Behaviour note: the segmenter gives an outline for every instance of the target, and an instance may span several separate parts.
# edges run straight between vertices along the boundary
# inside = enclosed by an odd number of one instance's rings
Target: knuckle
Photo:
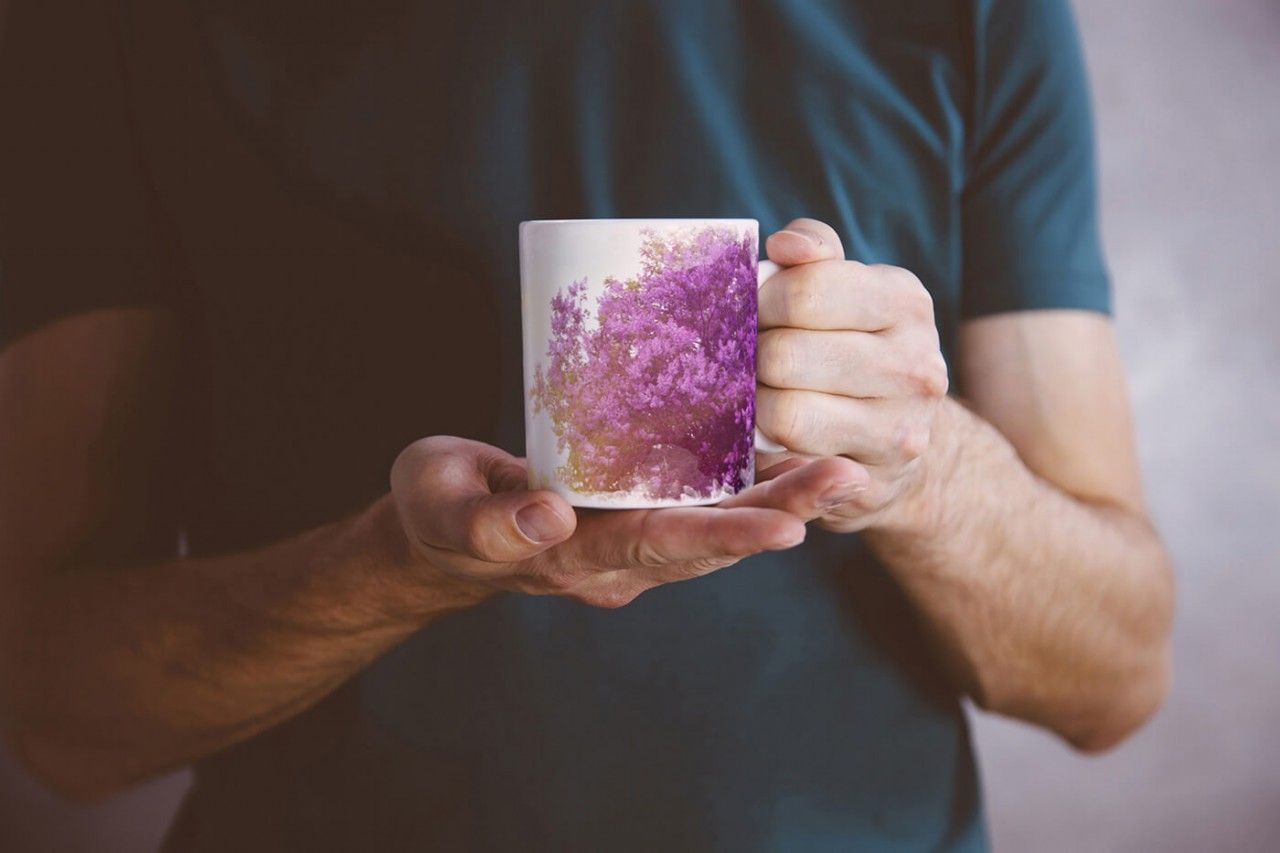
[[[418,439],[403,447],[397,457],[397,461],[404,460],[415,460],[431,453],[437,448],[436,436],[431,436]]]
[[[423,439],[409,444],[400,451],[393,462],[390,473],[390,485],[393,492],[399,495],[413,492],[419,486],[418,477],[423,459],[427,456],[428,452],[423,449]]]
[[[632,544],[624,561],[627,566],[645,568],[657,568],[665,565],[668,561],[654,544],[646,538],[642,537]]]
[[[393,469],[409,467],[415,469],[421,466],[434,456],[446,454],[450,452],[456,452],[457,439],[450,436],[434,435],[418,439],[407,445],[401,450],[393,464]]]
[[[905,288],[912,293],[915,298],[920,299],[928,304],[932,305],[932,298],[929,292],[917,275],[905,268],[899,267],[897,269],[900,280]]]
[[[915,460],[923,455],[929,444],[931,436],[928,428],[918,424],[906,424],[899,429],[894,445],[894,449],[898,458],[905,461]]]
[[[463,534],[463,540],[469,553],[483,560],[495,560],[496,558],[491,544],[492,540],[490,526],[482,513],[472,513],[467,517]]]
[[[907,383],[913,393],[927,398],[938,399],[948,393],[949,381],[947,367],[940,353],[933,352],[926,356],[915,360],[906,372]]]
[[[933,293],[929,293],[928,288],[912,275],[915,280],[913,303],[916,311],[922,320],[928,320],[931,325],[933,322]]]
[[[891,282],[899,297],[904,310],[909,316],[919,319],[925,317],[933,318],[934,304],[932,295],[915,274],[905,268],[887,265],[878,265],[878,269],[887,281]]]
[[[910,310],[917,318],[931,322],[934,315],[934,303],[932,295],[914,275],[908,274],[911,278],[908,288],[908,302]]]
[[[907,268],[894,265],[886,267],[890,274],[898,285],[907,291],[924,290],[919,278]]]
[[[932,356],[934,368],[932,372],[933,383],[930,387],[931,395],[935,398],[943,398],[950,390],[948,365],[941,353],[935,350]]]
[[[415,448],[420,452],[437,452],[448,448],[451,443],[451,437],[442,435],[433,435],[418,439],[409,446]]]

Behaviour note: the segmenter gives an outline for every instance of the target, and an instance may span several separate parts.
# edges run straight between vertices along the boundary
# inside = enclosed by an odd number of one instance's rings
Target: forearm
[[[478,594],[427,576],[425,568],[411,557],[389,500],[360,514],[253,552],[124,569],[71,569],[34,576],[22,597],[24,604],[6,627],[3,684],[12,737],[26,762],[57,786],[87,794],[109,789],[237,742],[309,706],[437,614],[477,602]]]
[[[942,657],[959,684],[983,707],[1049,727],[1083,749],[1105,748],[1141,723],[1157,706],[1167,684],[1167,642],[1172,612],[1172,588],[1168,564],[1157,536],[1142,517],[1118,507],[1092,504],[1073,498],[1031,473],[999,432],[953,400],[943,400],[930,449],[921,459],[920,480],[907,496],[865,534],[870,545],[888,565],[934,633]]]

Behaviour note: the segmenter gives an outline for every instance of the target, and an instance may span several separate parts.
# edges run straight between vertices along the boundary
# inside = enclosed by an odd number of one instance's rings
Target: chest
[[[212,474],[250,517],[287,527],[332,514],[337,504],[383,490],[387,465],[402,445],[426,433],[466,434],[519,449],[520,374],[516,225],[530,218],[690,216],[754,217],[765,234],[799,215],[824,219],[840,230],[851,258],[909,266],[933,291],[945,341],[949,336],[959,274],[958,209],[965,87],[959,22],[946,4],[662,2],[442,3],[408,0],[324,5],[305,14],[292,2],[132,0],[136,22],[130,58],[137,131],[174,271],[191,294],[206,374]],[[317,506],[307,508],[289,484],[334,455],[345,458],[351,482],[311,492]]]
[[[840,229],[852,257],[911,266],[945,300],[954,278],[957,198],[962,180],[967,79],[965,16],[957,3],[797,0],[745,3],[728,0],[556,0],[535,4],[495,0],[374,0],[359,5],[193,0],[166,14],[154,0],[134,0],[152,14],[185,19],[184,36],[154,47],[200,64],[198,85],[279,181],[359,221],[382,240],[416,249],[441,229],[512,270],[511,227],[522,219],[638,216],[750,216],[768,230],[799,214],[823,218]],[[203,135],[157,143],[201,162],[218,155]],[[163,97],[152,103],[159,134],[172,125]],[[180,101],[192,97],[162,83]]]

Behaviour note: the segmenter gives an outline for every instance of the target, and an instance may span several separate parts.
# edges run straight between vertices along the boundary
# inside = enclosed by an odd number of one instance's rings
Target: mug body
[[[530,487],[552,489],[582,507],[629,508],[713,504],[751,485],[754,479],[755,363],[757,324],[758,223],[749,219],[638,219],[630,220],[546,220],[521,223],[520,240],[526,440]]]

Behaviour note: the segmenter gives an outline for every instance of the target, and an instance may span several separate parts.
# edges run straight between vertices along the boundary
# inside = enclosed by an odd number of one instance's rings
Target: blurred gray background
[[[1106,242],[1117,289],[1118,324],[1129,371],[1151,510],[1176,560],[1180,586],[1175,691],[1154,723],[1115,752],[1100,758],[1079,758],[1048,736],[1016,723],[985,717],[975,719],[992,830],[997,851],[1259,851],[1280,849],[1280,483],[1280,183],[1280,3],[1275,0],[1077,0],[1097,111]],[[29,781],[0,753],[0,851],[62,851],[153,851],[187,783],[185,773],[163,779],[102,805],[67,807]]]
[[[1039,732],[997,719],[975,720],[997,851],[1280,851],[1280,460],[1280,33],[1280,2],[1270,0],[1076,0],[1096,105],[1101,161],[1103,227],[1117,294],[1117,321],[1133,395],[1149,505],[1175,559],[1179,583],[1174,695],[1154,722],[1110,756],[1077,758]]]

